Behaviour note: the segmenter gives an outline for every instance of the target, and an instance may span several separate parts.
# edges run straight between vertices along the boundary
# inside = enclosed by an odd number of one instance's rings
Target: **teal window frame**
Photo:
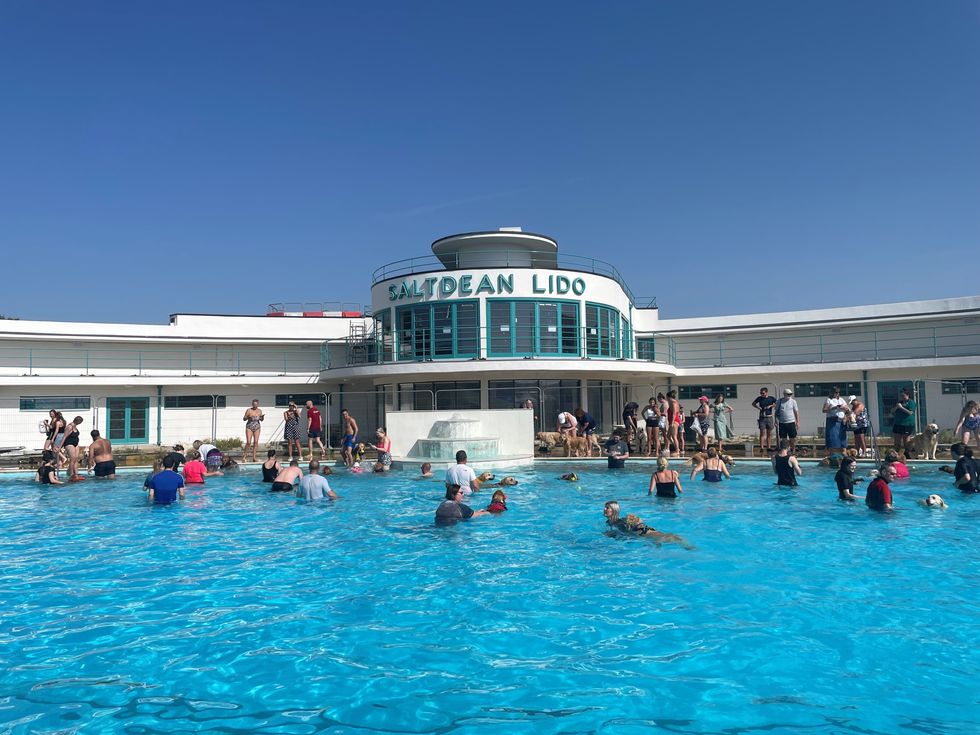
[[[656,361],[656,338],[652,337],[638,337],[636,340],[636,356],[638,360]]]
[[[397,361],[410,362],[429,360],[464,359],[479,357],[479,339],[480,329],[478,300],[463,300],[450,302],[440,301],[408,305],[396,308],[394,332],[396,336],[395,355]],[[471,308],[474,320],[472,325],[459,322],[461,307]],[[449,309],[449,323],[436,327],[437,310]],[[406,313],[412,315],[410,325],[403,329],[403,317]],[[447,338],[451,348],[449,352],[441,352],[440,347]],[[472,349],[460,349],[460,343],[472,344]],[[463,337],[471,329],[472,337]],[[406,334],[411,339],[410,343],[405,340]]]
[[[150,432],[149,419],[150,397],[108,397],[106,401],[105,418],[105,435],[110,441],[122,444],[148,444]],[[143,404],[145,435],[141,437],[133,436],[133,428],[134,404],[139,402]],[[121,402],[124,415],[123,435],[113,434],[110,426],[113,410],[117,410],[120,406],[113,407],[112,402]]]
[[[64,412],[70,411],[91,410],[91,396],[20,396],[19,401],[19,411],[47,411],[54,410]]]
[[[587,302],[585,327],[586,337],[586,356],[593,358],[619,359],[622,355],[621,314],[617,308],[591,302]],[[595,324],[590,321],[594,314]]]
[[[534,356],[566,358],[571,357],[579,357],[581,353],[580,328],[581,315],[579,301],[563,299],[550,299],[518,298],[516,299],[486,299],[485,321],[487,328],[486,348],[488,357],[511,357]],[[518,324],[518,305],[533,305],[533,316],[530,323],[531,335],[530,350],[518,350],[518,344],[522,340],[518,330],[522,325]],[[492,314],[493,310],[506,305],[510,313],[507,320],[509,348],[503,350],[495,349],[494,344],[495,329],[505,325],[494,321]],[[555,350],[546,350],[542,348],[542,335],[549,326],[555,326]],[[556,320],[554,325],[542,323],[542,306],[556,306]],[[566,327],[565,318],[569,314],[574,314],[575,328]],[[566,307],[572,307],[571,311],[566,311]],[[572,333],[571,340],[568,333]]]

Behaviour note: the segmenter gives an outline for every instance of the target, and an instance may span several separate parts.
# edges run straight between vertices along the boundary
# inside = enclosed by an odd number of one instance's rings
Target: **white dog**
[[[924,429],[924,431],[911,437],[906,440],[905,449],[906,453],[909,458],[915,458],[923,454],[925,459],[930,459],[935,460],[939,437],[940,427],[934,422],[929,422]]]
[[[936,494],[931,494],[924,500],[920,500],[919,502],[926,507],[933,508],[946,509],[947,505],[940,495]]]

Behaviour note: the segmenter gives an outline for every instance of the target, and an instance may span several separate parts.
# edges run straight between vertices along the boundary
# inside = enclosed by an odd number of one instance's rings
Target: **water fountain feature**
[[[435,471],[455,463],[456,451],[465,450],[470,464],[477,463],[484,469],[522,466],[533,463],[533,413],[522,410],[474,410],[463,413],[436,410],[432,411],[389,412],[386,419],[389,434],[392,438],[392,454],[396,464],[417,465],[423,462],[431,462]]]

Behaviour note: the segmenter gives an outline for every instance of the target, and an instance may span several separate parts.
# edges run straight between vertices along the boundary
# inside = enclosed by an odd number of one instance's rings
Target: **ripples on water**
[[[767,471],[739,465],[735,481],[715,487],[693,481],[678,501],[646,497],[648,468],[609,473],[599,465],[581,465],[579,483],[556,482],[558,467],[523,471],[520,486],[508,490],[510,511],[443,530],[430,525],[443,485],[397,473],[385,476],[337,474],[331,479],[342,500],[312,506],[269,492],[251,474],[214,478],[179,507],[149,509],[143,501],[141,474],[57,489],[21,480],[0,481],[0,733],[258,732],[263,733],[626,733],[656,730],[675,733],[978,733],[978,528],[980,500],[952,493],[946,476],[924,467],[911,483],[896,483],[897,512],[888,517],[837,501],[831,473],[811,470],[797,491],[775,489]],[[682,534],[697,550],[603,535],[602,503],[612,497],[660,529]],[[939,490],[951,505],[945,513],[918,508],[913,500]]]

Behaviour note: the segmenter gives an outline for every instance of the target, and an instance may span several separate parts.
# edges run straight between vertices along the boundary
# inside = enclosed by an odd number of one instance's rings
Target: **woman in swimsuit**
[[[679,535],[664,533],[646,525],[640,518],[632,514],[628,514],[624,519],[620,517],[621,510],[618,501],[609,501],[605,503],[603,512],[610,530],[607,535],[615,535],[626,534],[650,537],[658,546],[664,543],[677,543],[689,551],[694,548]]]
[[[281,464],[276,456],[276,450],[270,449],[267,453],[267,460],[262,463],[262,474],[264,483],[273,483],[281,471]]]
[[[295,445],[298,455],[298,460],[303,461],[303,457],[302,446],[300,442],[299,430],[300,412],[296,403],[290,402],[287,409],[283,414],[284,422],[284,438],[287,443],[288,457],[288,461],[292,461],[293,457],[293,446]]]
[[[651,397],[641,413],[645,423],[645,443],[647,455],[658,455],[660,451],[659,423],[660,417],[655,397]]]
[[[648,495],[653,495],[654,493],[659,497],[667,497],[674,498],[678,494],[683,492],[677,471],[669,469],[669,463],[667,457],[659,457],[657,465],[657,472],[651,476]]]
[[[969,446],[971,437],[973,438],[978,448],[980,448],[980,408],[975,400],[969,400],[962,410],[957,424],[953,432],[961,435],[961,440],[964,445]]]
[[[391,445],[391,439],[387,436],[385,427],[379,427],[376,431],[377,444],[369,445],[376,450],[378,462],[382,467],[382,471],[389,471],[392,463],[392,458],[390,453]]]
[[[243,421],[245,421],[246,437],[245,445],[243,449],[243,458],[247,457],[249,446],[251,446],[252,462],[256,462],[256,456],[257,446],[261,430],[261,423],[264,419],[264,413],[259,407],[259,400],[253,399],[251,407],[245,411]]]
[[[700,463],[692,467],[690,478],[692,481],[698,472],[703,471],[703,480],[707,482],[721,482],[723,476],[730,479],[730,474],[726,465],[723,460],[719,457],[717,448],[712,446],[707,449],[707,457]]]
[[[69,461],[68,481],[75,481],[83,479],[78,473],[78,454],[79,438],[78,427],[83,421],[83,417],[76,416],[73,421],[64,426],[60,444],[56,444],[56,449],[63,450],[67,453]]]

